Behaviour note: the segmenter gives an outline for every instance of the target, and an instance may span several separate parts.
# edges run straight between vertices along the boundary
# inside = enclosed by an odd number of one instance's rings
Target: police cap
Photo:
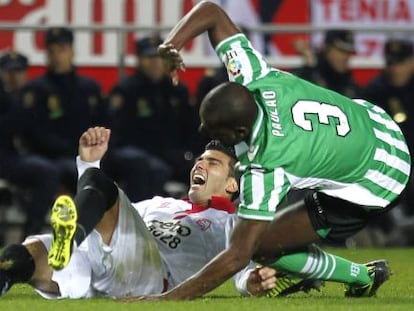
[[[15,70],[23,70],[27,69],[28,65],[28,61],[27,57],[19,53],[15,52],[7,52],[0,57],[0,69],[4,71]]]
[[[157,56],[158,54],[157,49],[159,44],[160,45],[163,41],[163,39],[157,35],[154,36],[146,37],[136,41],[136,52],[138,56]]]
[[[324,39],[325,45],[327,45],[332,46],[343,51],[351,53],[355,52],[354,41],[354,33],[348,30],[328,30],[325,35],[325,41]]]
[[[385,56],[385,60],[388,65],[402,62],[408,59],[413,57],[413,43],[410,41],[402,39],[389,39],[385,44],[384,50]]]
[[[46,46],[51,44],[54,43],[67,43],[72,44],[73,42],[73,37],[74,39],[73,33],[70,29],[63,27],[52,27],[47,30],[45,38],[45,42]]]

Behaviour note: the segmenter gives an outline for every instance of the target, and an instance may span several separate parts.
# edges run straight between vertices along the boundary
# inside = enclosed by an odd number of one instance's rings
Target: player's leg
[[[356,263],[341,257],[325,252],[316,245],[312,245],[304,251],[283,256],[278,260],[269,266],[276,269],[280,273],[286,273],[291,277],[303,280],[317,280],[338,282],[358,287],[371,284],[372,280],[367,266],[363,264]],[[313,285],[311,281],[300,286],[296,286],[298,290],[306,289],[306,284]],[[273,294],[285,294],[276,292]],[[290,289],[288,292],[291,293]]]
[[[0,257],[0,295],[5,294],[15,283],[28,283],[41,290],[50,293],[58,293],[58,287],[56,283],[52,281],[52,270],[47,263],[47,251],[43,243],[38,240],[30,240],[32,241],[22,244],[15,244],[7,246]]]
[[[381,284],[388,279],[389,271],[385,261],[378,261],[365,264],[357,264],[337,256],[334,256],[314,247],[304,251],[292,251],[292,247],[299,244],[297,240],[304,233],[312,231],[321,239],[337,242],[343,241],[364,227],[370,217],[368,212],[360,206],[316,192],[308,195],[296,208],[307,213],[295,213],[308,220],[300,219],[300,224],[311,224],[313,230],[306,226],[301,229],[293,226],[289,231],[289,224],[282,218],[276,217],[272,225],[271,237],[266,237],[266,247],[273,245],[279,245],[278,253],[272,255],[279,254],[283,251],[292,253],[279,258],[272,266],[281,271],[286,271],[307,279],[318,279],[342,282],[349,285],[347,296],[373,296]],[[282,236],[278,237],[273,230],[279,221],[283,221],[285,231]],[[307,230],[299,234],[294,230]],[[289,232],[288,237],[284,240],[287,232]],[[282,232],[275,232],[281,235]]]
[[[104,174],[101,170],[94,168],[88,168],[79,180],[77,193],[73,199],[67,196],[61,196],[56,200],[52,210],[51,219],[51,223],[53,230],[53,238],[48,257],[48,261],[50,266],[57,270],[63,269],[69,262],[74,242],[79,246],[88,235],[103,219],[106,214],[105,223],[100,227],[101,231],[110,230],[112,221],[112,231],[116,223],[117,212],[106,212],[117,208],[118,193],[118,189],[114,182]],[[107,232],[107,236],[111,236],[113,232]]]
[[[321,239],[316,232],[309,217],[308,211],[303,201],[303,200],[283,208],[281,211],[277,212],[272,222],[270,222],[268,228],[261,238],[259,247],[254,256],[254,260],[265,265],[273,262],[277,259],[286,254],[291,253],[305,249],[309,245]]]

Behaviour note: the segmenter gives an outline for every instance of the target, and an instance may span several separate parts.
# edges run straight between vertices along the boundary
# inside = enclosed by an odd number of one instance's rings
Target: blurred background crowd
[[[227,73],[224,67],[205,68],[205,74],[197,81],[194,96],[190,96],[189,87],[184,83],[174,86],[167,75],[162,61],[157,54],[157,47],[164,39],[156,34],[139,38],[135,43],[136,66],[133,72],[117,81],[108,92],[104,92],[99,82],[78,72],[75,64],[74,33],[71,29],[63,27],[51,27],[45,31],[43,37],[46,54],[46,71],[36,77],[29,79],[27,73],[31,63],[24,51],[9,50],[0,54],[0,246],[12,238],[7,234],[17,225],[19,232],[13,239],[20,240],[27,235],[40,232],[46,229],[48,211],[56,196],[64,193],[75,194],[77,178],[75,158],[77,154],[78,138],[90,126],[106,126],[112,130],[111,146],[102,163],[102,167],[125,191],[133,202],[159,195],[182,196],[186,194],[190,167],[208,139],[198,134],[198,106],[207,92],[220,83],[227,81]],[[296,40],[292,43],[301,60],[301,65],[290,70],[293,74],[352,98],[365,98],[386,110],[400,126],[406,137],[410,150],[414,149],[414,69],[413,44],[411,40],[391,37],[387,38],[383,47],[384,66],[372,80],[363,85],[356,80],[350,66],[350,61],[356,49],[353,31],[333,29],[324,32],[322,43],[317,48],[304,40]],[[399,205],[387,216],[378,220],[354,239],[349,241],[348,246],[414,246],[414,194],[411,183]],[[300,198],[303,194],[299,192],[291,194],[291,201]]]

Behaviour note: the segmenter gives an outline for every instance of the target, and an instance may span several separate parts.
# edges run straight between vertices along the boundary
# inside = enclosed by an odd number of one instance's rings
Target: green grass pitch
[[[389,281],[380,288],[377,297],[353,299],[343,297],[343,288],[341,284],[329,283],[320,292],[314,291],[310,293],[300,293],[284,298],[240,298],[234,289],[232,283],[228,282],[205,297],[191,301],[173,302],[141,302],[128,304],[107,299],[73,300],[67,300],[49,301],[39,297],[29,286],[21,285],[13,287],[11,291],[4,296],[0,298],[0,311],[44,311],[48,310],[65,311],[74,310],[121,311],[125,310],[156,311],[165,310],[174,311],[183,310],[211,311],[272,310],[276,311],[297,310],[324,310],[328,311],[355,310],[367,311],[374,310],[414,310],[414,249],[329,249],[332,253],[346,257],[355,261],[362,262],[384,258],[388,259],[393,273]]]

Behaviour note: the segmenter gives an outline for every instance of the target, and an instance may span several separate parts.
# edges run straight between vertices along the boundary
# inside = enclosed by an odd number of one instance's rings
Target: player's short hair
[[[235,165],[237,161],[237,156],[236,156],[234,148],[226,146],[223,144],[218,140],[212,140],[205,146],[205,150],[216,150],[221,152],[225,154],[230,157],[231,160],[229,166],[229,175],[236,178],[236,176]]]

